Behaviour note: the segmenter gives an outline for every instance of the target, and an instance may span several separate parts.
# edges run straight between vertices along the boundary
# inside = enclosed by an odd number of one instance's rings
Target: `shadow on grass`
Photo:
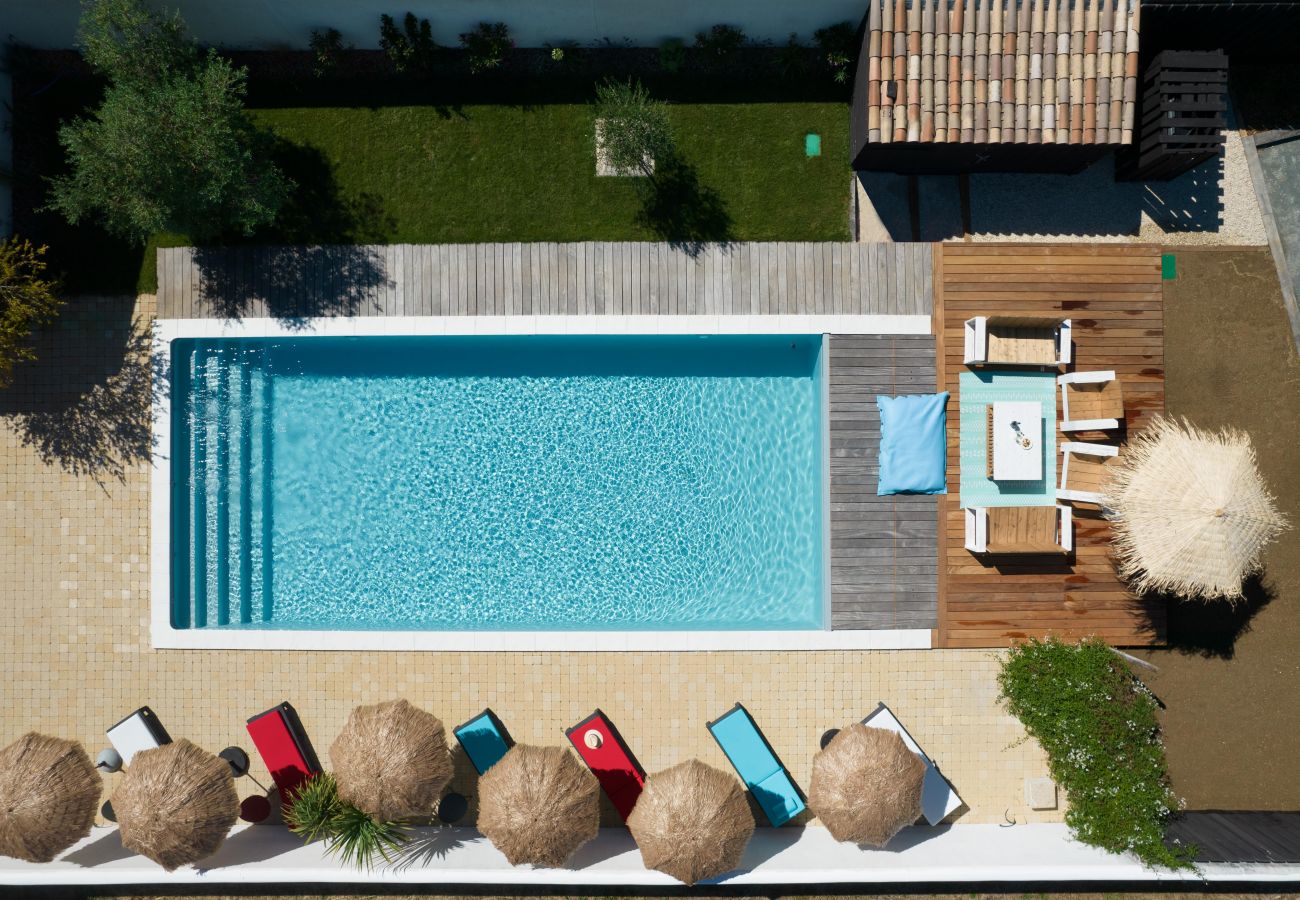
[[[731,242],[733,222],[721,197],[716,190],[701,183],[696,169],[676,153],[666,159],[657,161],[655,175],[643,184],[642,206],[636,221],[656,236],[693,256],[699,255],[705,244]]]
[[[37,360],[18,366],[13,386],[0,394],[0,416],[6,418],[25,446],[32,447],[42,461],[77,476],[89,476],[102,486],[107,479],[123,482],[130,468],[149,461],[153,448],[151,405],[165,396],[168,382],[150,360],[151,336],[147,322],[130,319],[130,300],[101,301],[88,299],[71,302],[59,321],[36,337]],[[88,310],[75,308],[75,304],[98,305]]]
[[[355,315],[374,300],[375,290],[390,283],[383,258],[371,245],[388,242],[397,225],[376,195],[366,193],[350,197],[343,194],[328,160],[319,150],[280,139],[275,146],[275,161],[297,186],[272,227],[246,239],[196,248],[194,261],[200,271],[200,300],[211,314],[236,320],[252,312],[285,320],[327,315]]]
[[[1276,597],[1274,591],[1258,574],[1250,577],[1243,586],[1243,597],[1236,602],[1187,600],[1171,596],[1164,598],[1168,609],[1167,644],[1169,649],[1184,655],[1229,660],[1235,657],[1235,645],[1239,638],[1251,630],[1251,623],[1255,616]]]

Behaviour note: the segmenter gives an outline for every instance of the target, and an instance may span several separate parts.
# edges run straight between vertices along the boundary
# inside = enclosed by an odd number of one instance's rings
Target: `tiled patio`
[[[0,713],[0,743],[33,728],[80,739],[93,751],[104,745],[103,728],[142,703],[152,705],[171,732],[215,751],[233,742],[248,746],[243,719],[286,699],[294,703],[323,758],[352,705],[402,695],[454,724],[491,705],[519,740],[560,744],[563,730],[599,705],[610,715],[651,772],[693,755],[720,767],[726,764],[703,724],[738,700],[745,702],[805,789],[821,732],[860,717],[884,699],[938,762],[970,806],[960,822],[1051,821],[1061,814],[1030,812],[1023,801],[1023,778],[1046,774],[1044,757],[996,702],[997,653],[977,650],[779,653],[399,653],[152,650],[148,634],[148,471],[141,434],[134,429],[148,364],[122,365],[132,315],[142,322],[153,313],[152,297],[134,307],[126,300],[78,300],[41,347],[41,361],[27,368],[4,398],[0,443],[0,506],[4,511],[4,550],[0,554],[0,577],[11,612],[0,623],[0,668],[8,699]],[[467,765],[460,763],[455,788],[471,790]],[[265,783],[267,773],[257,765],[253,774]]]

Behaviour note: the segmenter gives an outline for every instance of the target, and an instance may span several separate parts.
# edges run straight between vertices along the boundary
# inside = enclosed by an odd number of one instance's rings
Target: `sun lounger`
[[[937,825],[963,804],[962,800],[935,765],[884,703],[880,703],[872,713],[862,720],[864,725],[893,731],[899,734],[909,749],[919,757],[926,767],[922,791],[922,815],[930,825]]]
[[[644,785],[645,773],[618,731],[601,710],[597,711],[564,732],[579,755],[596,776],[604,792],[624,820],[628,817],[635,805]]]
[[[121,758],[123,765],[129,765],[134,754],[142,750],[151,749],[170,743],[171,738],[157,717],[147,705],[136,710],[111,727],[106,732],[108,739]]]
[[[475,768],[479,775],[483,775],[488,769],[502,758],[514,743],[503,723],[489,708],[452,731],[463,748],[467,757]]]
[[[248,733],[267,767],[279,791],[282,803],[287,803],[301,784],[323,770],[293,706],[286,702],[274,708],[250,718],[247,723]]]
[[[738,703],[720,718],[706,724],[709,730],[774,827],[779,827],[807,808],[803,795],[762,734],[746,709]]]

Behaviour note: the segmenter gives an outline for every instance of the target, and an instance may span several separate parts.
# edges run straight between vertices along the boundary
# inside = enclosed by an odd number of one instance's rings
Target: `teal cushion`
[[[803,811],[805,804],[793,782],[784,770],[779,770],[759,783],[752,786],[751,791],[774,827],[778,827]]]
[[[781,768],[779,762],[768,747],[751,718],[741,709],[737,709],[712,724],[711,731],[744,782],[749,786],[757,784]]]
[[[876,396],[881,424],[881,439],[879,453],[879,473],[877,494],[881,496],[900,493],[923,494],[946,494],[946,407],[950,393],[942,392],[937,394],[913,395],[893,397]]]
[[[501,759],[510,748],[489,715],[484,713],[454,731],[455,735],[464,748],[467,756],[480,774],[484,774],[493,765]]]

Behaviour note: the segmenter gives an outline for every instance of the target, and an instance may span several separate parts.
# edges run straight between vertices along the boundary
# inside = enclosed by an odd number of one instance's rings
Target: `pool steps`
[[[270,379],[265,376],[263,354],[259,348],[206,347],[193,348],[184,362],[189,373],[193,399],[189,450],[194,467],[187,494],[192,569],[176,599],[184,606],[174,611],[174,619],[196,628],[211,625],[249,625],[269,619],[269,585],[264,583],[265,554],[269,546],[270,523],[264,514],[263,499],[269,473],[265,464],[270,444]]]

